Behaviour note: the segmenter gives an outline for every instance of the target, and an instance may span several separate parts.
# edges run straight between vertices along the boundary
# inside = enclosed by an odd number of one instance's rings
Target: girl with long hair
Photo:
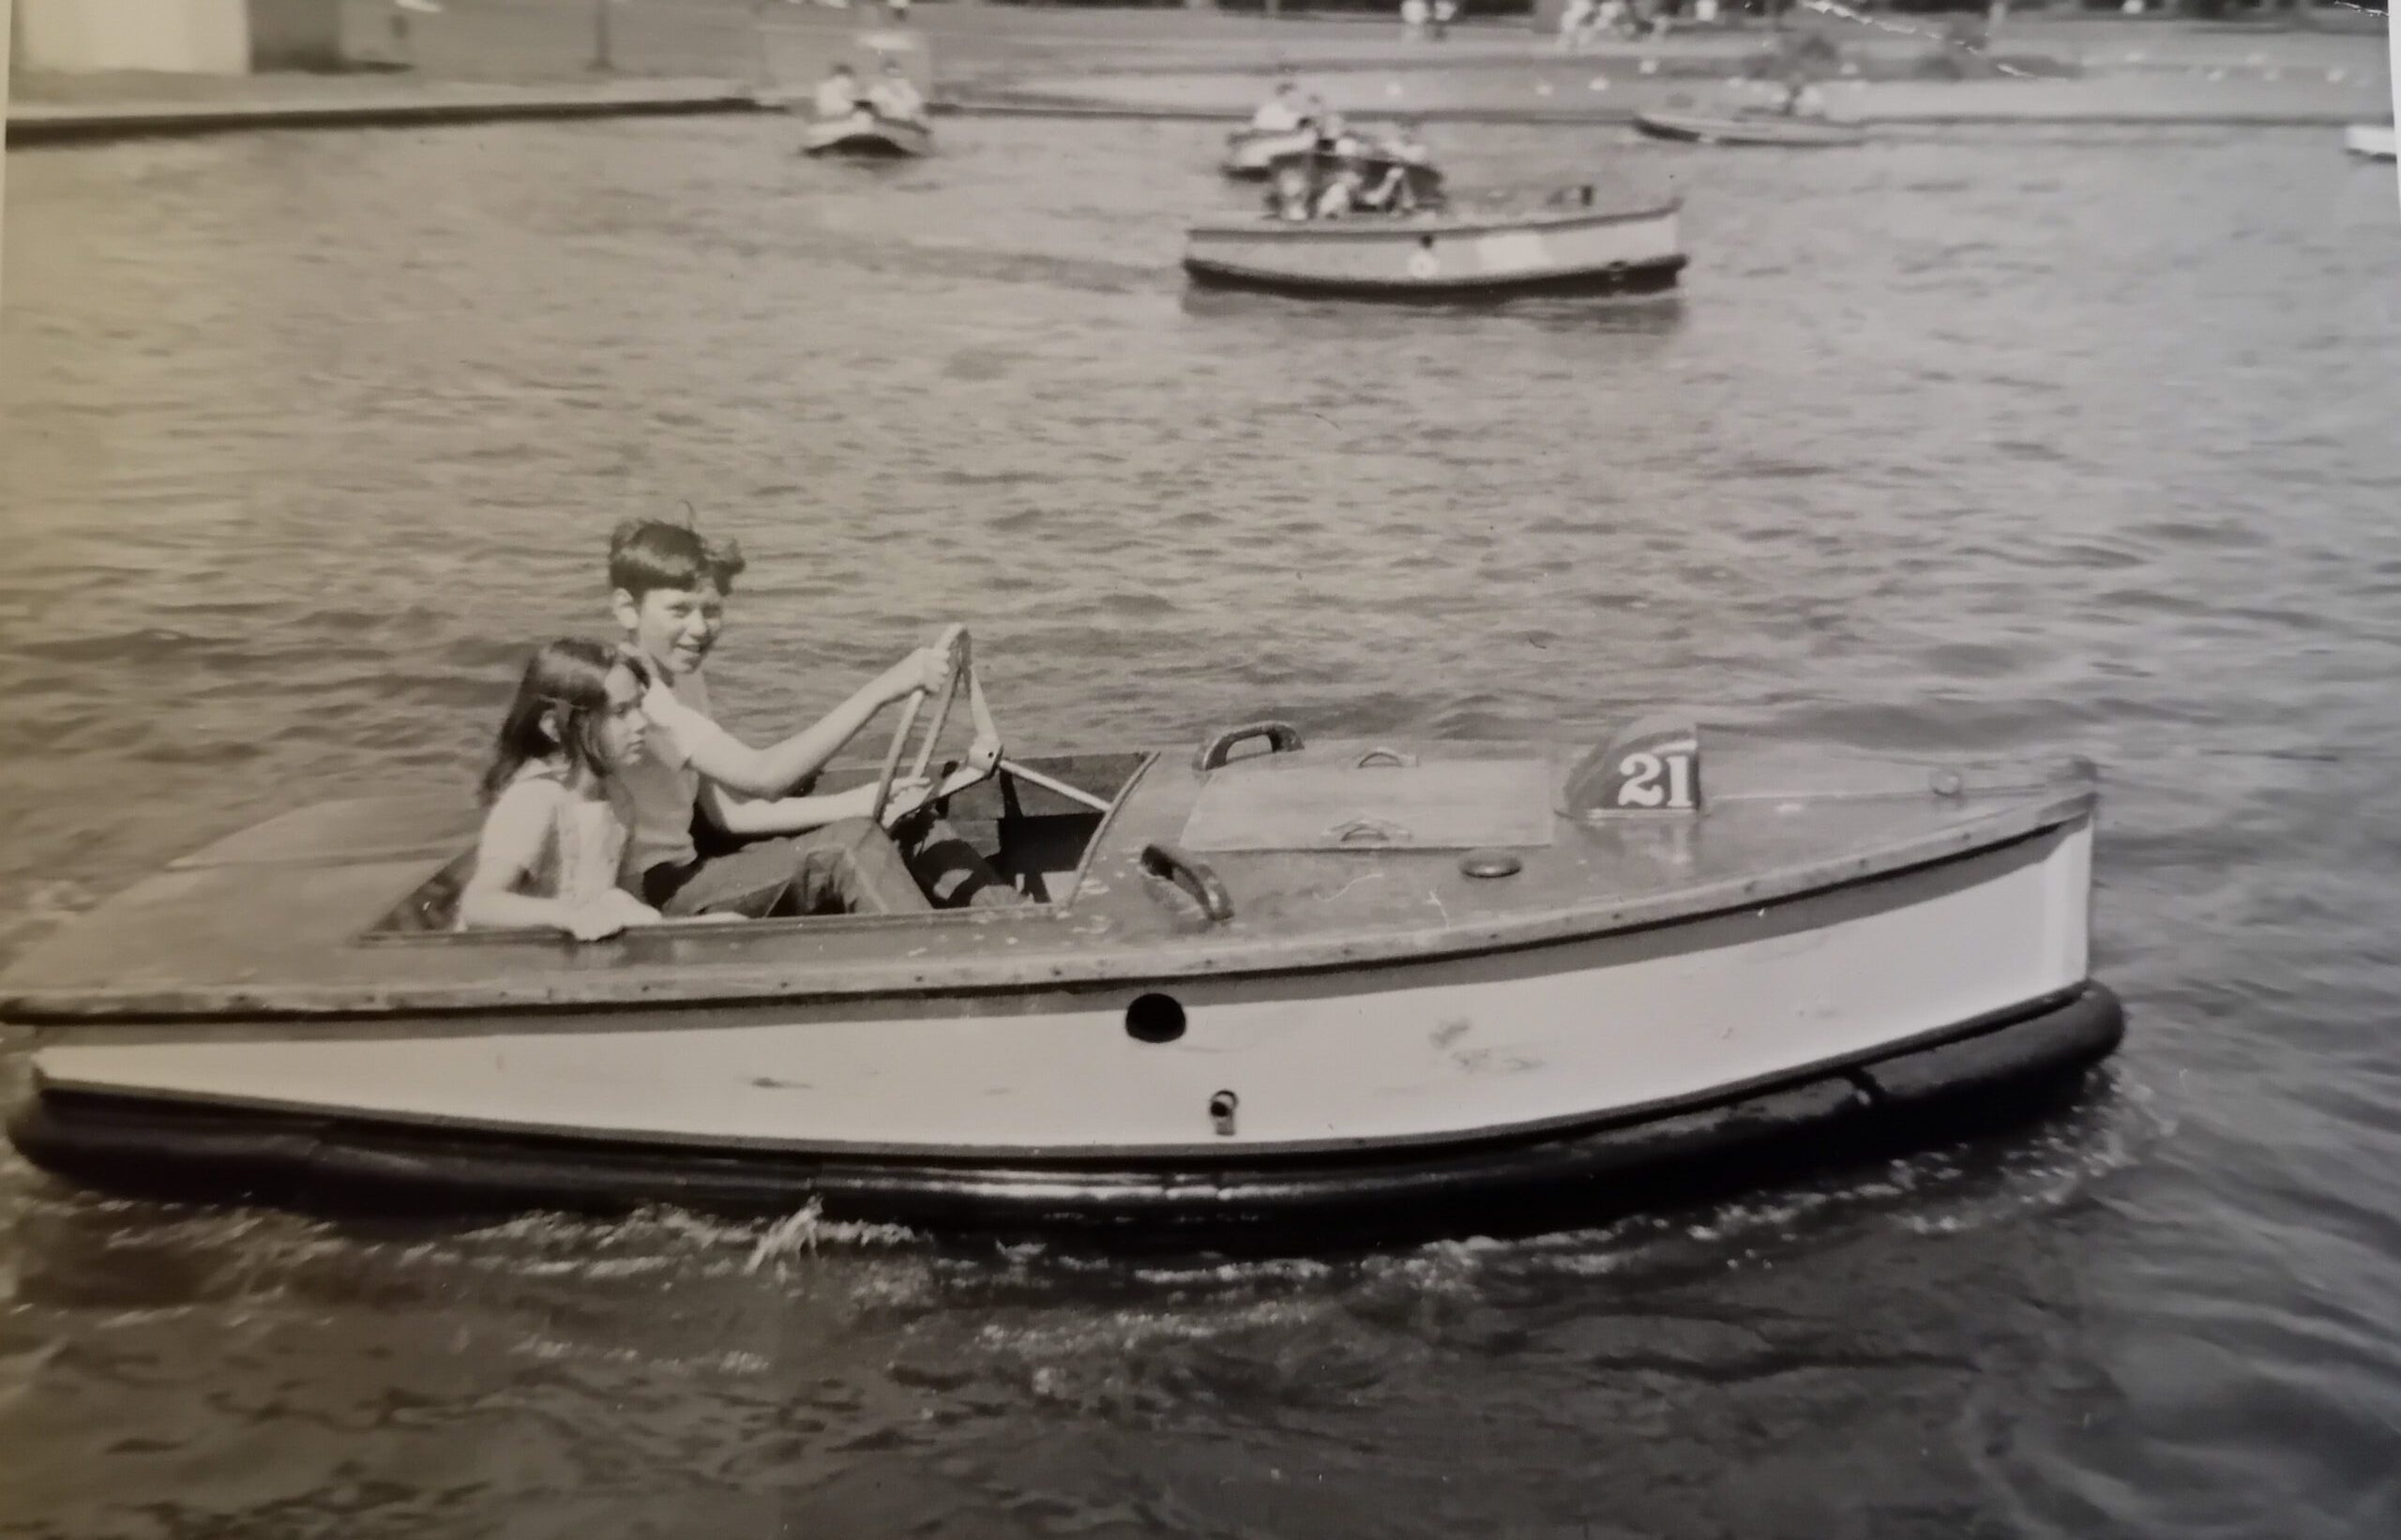
[[[617,884],[630,822],[620,773],[642,757],[646,720],[642,702],[646,682],[635,661],[595,641],[565,640],[546,643],[530,658],[502,725],[481,789],[487,810],[473,875],[461,892],[458,915],[461,928],[554,928],[581,941],[600,940],[631,925],[660,923],[660,913]]]

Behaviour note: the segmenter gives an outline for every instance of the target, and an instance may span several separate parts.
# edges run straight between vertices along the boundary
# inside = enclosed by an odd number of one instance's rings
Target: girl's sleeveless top
[[[553,762],[534,762],[521,767],[509,789],[531,780],[549,780],[555,786],[541,857],[536,866],[517,885],[520,892],[575,903],[591,901],[617,885],[629,831],[627,817],[614,796],[593,800],[567,793],[566,766]]]

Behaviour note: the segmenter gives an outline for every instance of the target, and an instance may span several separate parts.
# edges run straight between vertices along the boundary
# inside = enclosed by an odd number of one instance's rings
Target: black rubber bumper
[[[814,1200],[827,1215],[955,1229],[1146,1228],[1181,1233],[1294,1222],[1394,1230],[1499,1228],[1640,1208],[1690,1192],[1770,1180],[1835,1159],[1988,1130],[2053,1098],[2122,1041],[2123,1009],[2107,988],[2093,985],[1923,1047],[1708,1106],[1480,1142],[1257,1159],[1242,1164],[1008,1165],[902,1161],[487,1134],[393,1123],[244,1111],[56,1091],[29,1097],[9,1118],[8,1137],[33,1163],[68,1179],[117,1191],[206,1200],[267,1200],[310,1208],[487,1211],[543,1206],[613,1213],[654,1202],[732,1212],[791,1212]]]
[[[1475,304],[1534,296],[1564,297],[1648,294],[1674,288],[1687,258],[1679,255],[1648,263],[1618,264],[1563,273],[1516,278],[1467,279],[1441,281],[1342,279],[1302,278],[1227,265],[1187,257],[1185,269],[1195,283],[1210,287],[1300,296],[1359,299],[1396,303]]]

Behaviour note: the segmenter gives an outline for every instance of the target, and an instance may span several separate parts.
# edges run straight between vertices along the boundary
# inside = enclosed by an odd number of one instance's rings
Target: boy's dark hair
[[[612,590],[623,590],[637,602],[650,591],[664,588],[691,590],[713,584],[721,594],[730,593],[734,579],[747,566],[736,542],[711,543],[687,527],[655,520],[639,520],[623,522],[612,533],[609,549],[609,579]]]

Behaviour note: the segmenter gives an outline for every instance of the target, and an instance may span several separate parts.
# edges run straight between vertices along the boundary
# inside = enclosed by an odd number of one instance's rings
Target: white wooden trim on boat
[[[2086,980],[2091,824],[2081,820],[2044,837],[1855,884],[1672,925],[1530,947],[1346,971],[1120,982],[1111,988],[865,1001],[809,999],[732,1009],[555,1019],[489,1018],[214,1028],[51,1027],[38,1038],[33,1062],[40,1088],[646,1143],[984,1159],[1302,1152],[1479,1139],[1695,1101],[1866,1056],[2070,991]],[[1166,1042],[1139,1040],[1127,1031],[1132,1001],[1164,989],[1190,1027]],[[1243,1109],[1238,1133],[1216,1130],[1208,1108],[1230,1090]]]

